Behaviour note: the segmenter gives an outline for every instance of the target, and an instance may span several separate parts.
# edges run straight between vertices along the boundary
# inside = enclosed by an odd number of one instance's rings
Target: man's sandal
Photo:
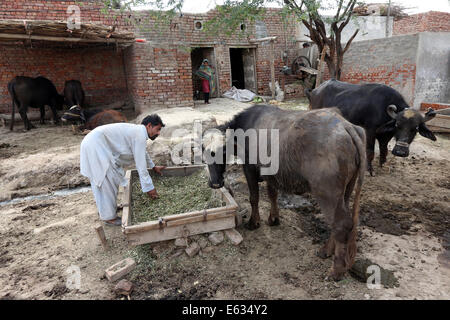
[[[110,226],[121,226],[122,224],[121,218],[119,217],[118,217],[112,221],[103,221],[105,225]]]

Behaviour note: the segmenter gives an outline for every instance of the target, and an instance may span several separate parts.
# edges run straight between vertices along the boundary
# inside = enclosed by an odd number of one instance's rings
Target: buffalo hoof
[[[326,259],[332,256],[330,255],[329,255],[326,248],[322,248],[316,252],[316,255],[322,259]]]
[[[269,216],[268,223],[268,225],[271,226],[276,226],[280,225],[280,222],[279,217],[277,217],[273,219],[272,220]]]
[[[259,222],[257,223],[253,223],[250,221],[244,225],[246,229],[250,230],[254,230],[259,228],[260,227],[260,223]]]
[[[336,282],[342,280],[344,278],[345,272],[339,272],[332,270],[329,276],[332,280]]]

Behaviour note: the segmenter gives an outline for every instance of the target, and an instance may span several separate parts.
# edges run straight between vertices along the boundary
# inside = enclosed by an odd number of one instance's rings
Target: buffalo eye
[[[213,151],[211,151],[211,156],[214,157],[215,157],[215,152]]]

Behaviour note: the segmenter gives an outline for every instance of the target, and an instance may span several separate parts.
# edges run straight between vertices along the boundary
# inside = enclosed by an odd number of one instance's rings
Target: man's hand
[[[156,190],[156,188],[155,188],[152,190],[147,192],[147,194],[151,199],[155,199],[159,198],[159,196]]]
[[[163,170],[167,167],[165,166],[156,166],[151,169],[157,173],[162,176],[162,170]]]

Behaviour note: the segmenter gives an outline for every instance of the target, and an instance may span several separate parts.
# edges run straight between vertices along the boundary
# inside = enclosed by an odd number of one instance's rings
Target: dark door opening
[[[243,57],[243,49],[241,48],[230,48],[230,54],[231,70],[232,86],[236,87],[238,89],[246,89],[245,86],[244,70]]]
[[[192,79],[193,99],[196,100],[203,100],[203,95],[201,82],[201,78],[195,75],[194,76],[194,72],[198,70],[202,63],[203,59],[208,59],[210,66],[216,71],[215,76],[216,92],[209,97],[214,98],[218,96],[217,72],[215,60],[214,48],[210,47],[200,47],[198,48],[193,48],[191,52],[191,59],[192,71],[193,75]]]
[[[230,48],[231,74],[232,82],[232,86],[234,86],[238,89],[246,89],[251,91],[257,94],[256,81],[255,56],[255,48]]]

